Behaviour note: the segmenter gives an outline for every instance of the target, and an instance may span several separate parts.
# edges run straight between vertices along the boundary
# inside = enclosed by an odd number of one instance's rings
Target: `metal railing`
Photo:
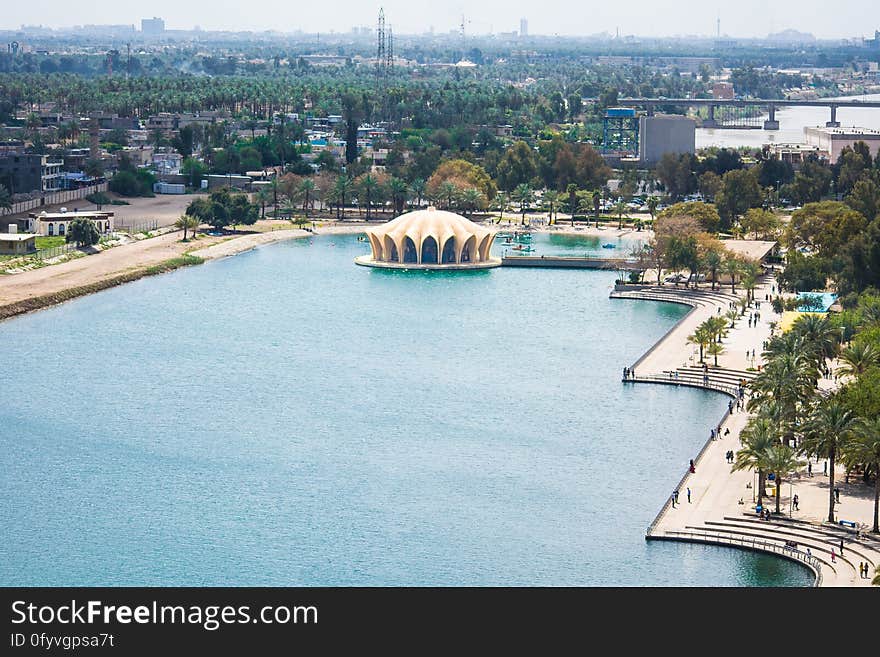
[[[734,536],[717,532],[701,531],[675,531],[671,530],[664,533],[670,536],[680,536],[704,542],[735,546],[756,551],[762,551],[777,554],[802,562],[812,569],[815,575],[814,587],[822,586],[822,569],[820,560],[816,557],[801,550],[787,545],[760,539]]]
[[[644,375],[628,380],[638,382],[654,382],[681,386],[696,387],[721,392],[735,398],[739,398],[739,387],[735,385],[722,383],[715,381],[710,378],[706,381],[693,377],[686,376],[682,378],[671,377],[667,374],[653,374],[651,375]]]

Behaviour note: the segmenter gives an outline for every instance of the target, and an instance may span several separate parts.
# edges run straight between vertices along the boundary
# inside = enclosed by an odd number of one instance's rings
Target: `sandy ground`
[[[122,273],[152,266],[187,253],[206,259],[226,257],[266,244],[309,236],[311,232],[295,228],[287,221],[259,221],[253,228],[256,232],[218,236],[201,235],[197,241],[183,242],[181,231],[175,231],[152,238],[115,247],[96,254],[16,274],[0,276],[0,306],[14,303],[106,280]],[[338,234],[362,232],[364,225],[324,225],[317,228],[316,234]]]

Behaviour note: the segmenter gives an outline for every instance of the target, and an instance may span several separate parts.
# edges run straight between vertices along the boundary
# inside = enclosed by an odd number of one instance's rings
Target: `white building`
[[[114,231],[114,212],[104,211],[77,211],[69,212],[63,207],[59,213],[48,213],[44,211],[38,213],[30,213],[26,222],[26,231],[44,236],[65,236],[69,230],[69,223],[77,219],[88,219],[95,225],[99,233],[104,234]]]
[[[873,158],[880,150],[880,130],[855,127],[821,127],[804,127],[804,132],[806,144],[828,153],[831,162],[836,162],[844,148],[848,147],[852,148],[855,143],[861,141],[867,144]]]

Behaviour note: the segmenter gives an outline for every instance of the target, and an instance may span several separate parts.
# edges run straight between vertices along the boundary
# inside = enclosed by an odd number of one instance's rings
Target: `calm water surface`
[[[795,564],[730,549],[644,542],[644,531],[726,404],[720,396],[694,390],[620,384],[619,373],[682,315],[678,306],[607,299],[613,272],[502,270],[460,275],[385,272],[356,267],[351,260],[367,248],[350,236],[278,244],[206,265],[143,280],[0,324],[0,339],[16,353],[4,361],[4,389],[0,415],[0,527],[0,585],[805,585],[811,576]]]

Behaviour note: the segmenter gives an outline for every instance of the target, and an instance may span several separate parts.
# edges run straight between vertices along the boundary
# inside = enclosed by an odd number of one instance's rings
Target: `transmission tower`
[[[393,72],[394,64],[393,34],[392,26],[388,25],[387,42],[386,65],[387,71]]]
[[[386,63],[386,47],[385,20],[384,9],[380,7],[378,18],[377,36],[378,38],[376,62],[376,70],[377,78],[383,77]]]

